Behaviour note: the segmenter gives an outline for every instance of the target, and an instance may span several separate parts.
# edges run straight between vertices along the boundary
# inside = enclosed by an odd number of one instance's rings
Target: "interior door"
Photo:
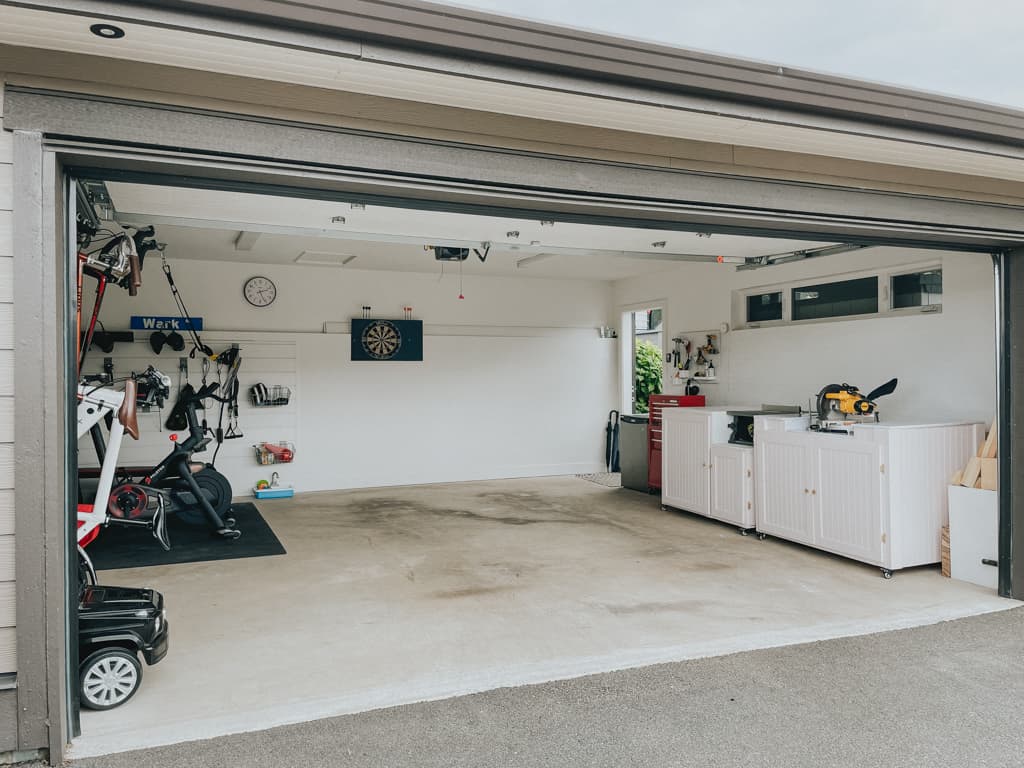
[[[801,543],[813,544],[814,530],[812,515],[810,480],[812,476],[811,465],[814,459],[813,449],[809,449],[800,435],[795,439],[785,432],[757,438],[762,442],[757,469],[759,490],[757,516],[757,530]]]
[[[814,507],[816,544],[822,548],[873,564],[881,565],[883,548],[881,518],[882,496],[879,444],[837,436],[834,442],[816,447],[816,475],[812,488]]]

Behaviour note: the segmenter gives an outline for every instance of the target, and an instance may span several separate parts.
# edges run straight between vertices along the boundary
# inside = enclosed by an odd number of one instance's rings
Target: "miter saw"
[[[848,433],[854,425],[868,421],[878,422],[878,412],[877,399],[895,391],[898,381],[894,378],[864,395],[860,392],[859,388],[845,383],[827,385],[817,394],[817,423],[810,427],[819,431]]]

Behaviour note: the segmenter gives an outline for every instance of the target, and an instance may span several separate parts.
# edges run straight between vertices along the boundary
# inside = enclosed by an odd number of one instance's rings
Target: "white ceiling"
[[[442,266],[424,246],[447,245],[481,249],[485,241],[493,244],[485,264],[473,254],[463,265],[466,274],[611,280],[670,269],[677,261],[723,257],[727,261],[823,246],[829,243],[679,232],[507,218],[469,214],[406,209],[244,193],[111,182],[106,183],[121,223],[153,224],[169,259],[195,259],[265,264],[305,263],[321,267],[416,272],[440,272]],[[235,247],[242,232],[247,249]],[[444,270],[458,270],[458,263],[447,263]]]

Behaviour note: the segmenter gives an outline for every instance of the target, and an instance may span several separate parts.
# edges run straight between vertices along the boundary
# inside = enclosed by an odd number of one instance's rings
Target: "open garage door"
[[[149,106],[72,99],[56,93],[16,92],[8,95],[5,123],[21,131],[16,138],[19,186],[26,192],[19,205],[26,206],[48,193],[56,204],[59,172],[105,186],[113,210],[126,215],[114,221],[167,233],[168,257],[180,288],[204,296],[205,334],[217,353],[238,343],[261,351],[251,355],[259,380],[238,380],[244,402],[255,384],[288,387],[293,380],[297,399],[281,405],[304,408],[302,399],[319,388],[320,401],[345,397],[352,380],[337,379],[327,368],[353,359],[353,319],[404,321],[398,307],[423,305],[416,296],[431,290],[445,290],[447,334],[433,329],[454,351],[471,343],[483,347],[465,360],[494,360],[486,338],[556,339],[565,348],[545,350],[565,380],[558,384],[554,408],[546,401],[538,419],[556,419],[559,404],[592,398],[586,406],[599,413],[592,458],[534,474],[600,474],[605,411],[621,402],[617,357],[597,328],[616,328],[620,310],[664,298],[667,311],[659,361],[672,356],[675,333],[692,345],[701,394],[720,404],[760,406],[777,397],[794,400],[774,366],[791,367],[793,353],[820,366],[820,349],[856,349],[857,369],[871,365],[865,390],[882,381],[888,360],[870,345],[843,336],[842,319],[871,326],[883,338],[890,328],[946,321],[953,312],[923,309],[934,305],[934,273],[942,271],[945,291],[952,271],[965,296],[992,297],[990,254],[1024,241],[1024,231],[1014,210],[946,200],[650,169],[282,125]],[[235,444],[239,455],[224,455],[236,462],[237,485],[249,488],[265,476],[267,466],[256,463],[267,442],[282,448],[293,441],[297,458],[304,449],[300,437],[312,434],[319,466],[301,479],[311,489],[365,488],[385,484],[401,435],[380,435],[369,418],[350,439],[372,441],[365,451],[347,442],[343,450],[334,443],[349,439],[350,419],[326,429],[320,417],[327,411],[304,413],[311,424],[302,430],[280,421],[264,423]],[[339,505],[363,511],[362,529],[396,522],[379,511],[390,509],[399,518],[441,515],[438,509],[462,510],[456,517],[477,521],[477,517],[498,521],[499,530],[530,530],[540,506],[554,522],[573,530],[578,506],[561,486],[540,500],[537,488],[478,489],[475,501],[426,503],[401,493],[348,498]],[[490,581],[474,584],[429,583],[433,600],[471,600],[516,592],[507,586],[522,575],[511,561],[489,558],[476,564],[491,568]],[[670,595],[644,601],[589,599],[605,620],[643,623],[638,617],[686,610],[685,597]],[[30,231],[19,239],[20,252],[40,254],[39,264],[19,266],[25,283],[43,285],[53,270],[69,267],[52,234]],[[433,392],[430,424],[420,424],[417,432],[443,434],[467,417],[459,405],[463,375]],[[494,440],[511,436],[523,453],[516,474],[529,462],[531,441],[545,449],[558,430],[537,434],[526,413],[516,412]],[[501,334],[455,333],[450,329],[487,325],[481,317],[458,319],[480,284],[507,278],[506,289],[480,289],[484,313],[504,312]],[[533,346],[494,366],[497,383],[532,382],[522,371],[544,370]],[[41,496],[47,499],[44,518],[54,532],[67,527],[67,496],[36,478]],[[388,589],[416,589],[416,566],[401,547],[387,551],[400,580]],[[315,528],[322,510],[305,509],[296,518],[307,527],[305,540],[294,533],[301,549],[329,539]],[[927,359],[929,339],[945,335],[929,325],[921,336],[907,335],[906,349],[914,344],[915,367],[935,365]],[[610,556],[616,545],[603,534],[623,524],[613,511],[601,517],[599,545],[586,556]],[[330,477],[335,462],[341,471],[353,461],[376,459],[376,475],[368,470],[350,481]],[[660,541],[672,534],[658,505],[628,509],[651,521]],[[961,318],[975,337],[987,337],[996,323],[987,314],[966,312]],[[404,477],[405,481],[482,480],[497,476],[493,468],[465,474]],[[39,365],[71,392],[74,376],[39,351]],[[366,301],[370,317],[360,318],[353,308],[356,290],[371,295],[388,283],[387,299]],[[365,620],[380,629],[381,594],[364,593]],[[858,292],[873,279],[875,304],[848,311],[824,306],[869,300]],[[269,333],[309,333],[318,337],[308,345],[305,341],[282,344],[263,337]],[[630,592],[641,591],[644,583],[672,584],[674,574],[646,572]],[[741,349],[750,366],[719,358],[715,375],[707,375],[716,355]],[[899,404],[917,422],[929,402],[911,397]],[[369,222],[361,230],[344,229],[374,214],[387,215],[389,232]],[[40,303],[59,317],[63,299],[50,287]],[[997,379],[981,345],[971,348],[976,366],[987,368],[987,380]],[[644,557],[672,561],[680,556],[673,550],[649,546]],[[208,638],[215,655],[231,653],[229,635]],[[471,688],[416,688],[414,696],[446,695]],[[141,362],[147,345],[158,357],[168,353],[141,337],[134,342]],[[501,535],[475,540],[482,550],[501,551]],[[447,229],[402,229],[449,216]],[[148,255],[147,284],[160,286],[162,276]],[[775,312],[773,296],[778,293],[780,315],[750,314],[752,296],[765,313]],[[562,627],[560,637],[579,633],[589,615],[575,615],[580,625]],[[681,361],[666,360],[665,383],[670,385]],[[645,663],[657,657],[634,649],[627,663]],[[712,394],[716,387],[733,378],[737,390],[726,394]],[[490,417],[486,406],[473,409],[474,427]],[[404,384],[363,381],[365,392]],[[965,415],[963,421],[988,421],[990,409]],[[1001,555],[1005,591],[1010,588],[1010,561]],[[420,397],[426,390],[410,375],[405,387]],[[122,294],[118,325],[133,316]],[[581,420],[565,432],[582,446]],[[140,316],[175,316],[176,304]],[[818,368],[811,389],[833,382]],[[223,385],[229,373],[214,368],[206,374]],[[429,621],[433,610],[415,603],[420,621]],[[400,387],[394,390],[395,408],[408,407]],[[558,574],[539,592],[559,593]],[[288,602],[294,594],[285,583],[276,597]],[[487,232],[472,230],[476,219],[489,219]],[[253,324],[253,311],[278,322]],[[373,306],[387,306],[388,317],[373,317]],[[393,291],[404,284],[412,297],[403,300]],[[848,293],[826,301],[840,282]],[[288,525],[287,514],[271,521],[271,528]],[[502,605],[487,605],[501,625]],[[549,551],[549,563],[563,557],[558,546]],[[269,636],[273,611],[261,613]],[[303,328],[286,325],[303,311]],[[539,402],[552,394],[539,389],[530,395]],[[402,456],[402,468],[416,465],[415,456]],[[241,728],[247,714],[222,727]],[[199,566],[214,581],[217,566]],[[322,311],[334,296],[339,312]],[[443,465],[443,450],[426,458]],[[701,302],[716,302],[711,312],[700,311]],[[221,402],[206,411],[211,424]],[[543,606],[555,616],[564,604]],[[698,571],[726,570],[720,562]],[[893,285],[907,304],[898,307]],[[485,645],[473,649],[487,662]],[[423,328],[424,352],[432,336]],[[1003,515],[1005,532],[1010,530],[1007,509]],[[493,665],[506,664],[506,658],[490,658]],[[348,459],[332,462],[336,450]],[[308,716],[323,715],[323,710],[309,709]],[[333,631],[348,630],[340,619]],[[330,583],[326,570],[317,583]],[[741,327],[745,339],[733,345]],[[178,369],[167,372],[175,385]],[[416,622],[402,626],[411,635]],[[412,407],[405,415],[423,417]]]

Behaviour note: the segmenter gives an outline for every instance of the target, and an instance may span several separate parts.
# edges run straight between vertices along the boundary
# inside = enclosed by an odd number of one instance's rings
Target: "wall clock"
[[[275,284],[268,278],[261,276],[254,276],[246,281],[243,287],[243,294],[246,300],[254,307],[266,307],[273,303],[276,298],[277,292]]]

